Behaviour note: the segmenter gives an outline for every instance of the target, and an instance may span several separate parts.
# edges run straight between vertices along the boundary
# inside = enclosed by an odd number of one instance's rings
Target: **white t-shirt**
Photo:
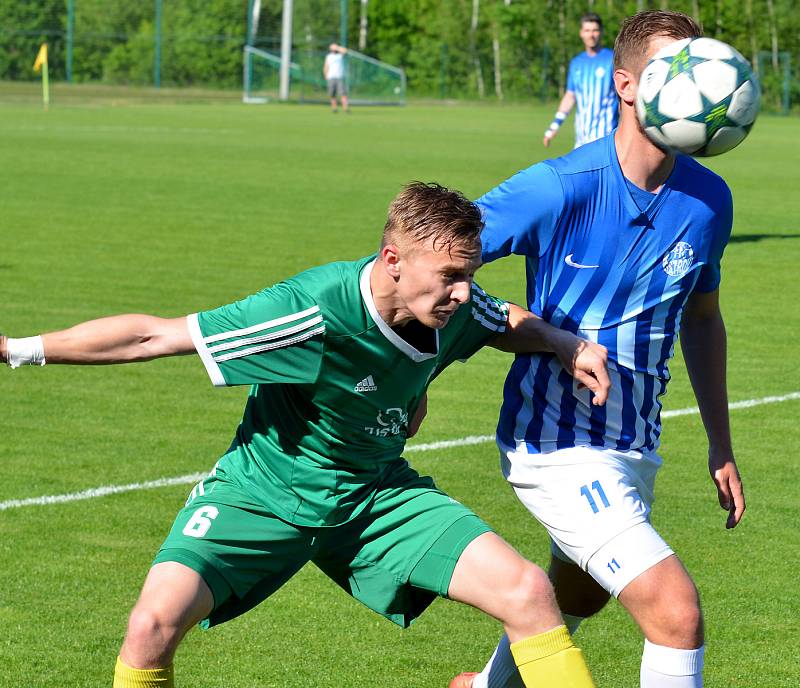
[[[325,62],[327,79],[340,79],[344,78],[344,61],[342,53],[331,52],[326,55]]]

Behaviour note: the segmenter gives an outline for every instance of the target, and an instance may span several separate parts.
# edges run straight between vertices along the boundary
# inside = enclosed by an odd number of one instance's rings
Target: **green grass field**
[[[22,337],[102,315],[133,311],[175,316],[228,302],[317,263],[362,256],[375,250],[389,200],[409,179],[435,180],[475,196],[545,155],[539,141],[553,108],[413,105],[402,109],[365,109],[333,117],[324,107],[136,103],[106,99],[58,103],[47,113],[27,101],[0,102],[0,330]],[[655,523],[693,572],[704,600],[708,639],[706,683],[710,688],[800,686],[797,658],[800,608],[794,561],[799,551],[796,467],[800,400],[731,411],[734,439],[748,495],[748,511],[741,527],[728,532],[705,466],[705,435],[696,414],[666,419]],[[240,416],[245,389],[213,390],[198,359],[190,357],[125,367],[0,370],[0,502],[174,477],[208,470],[227,447]],[[53,505],[0,510],[0,686],[106,686],[128,615],[153,555],[191,486],[184,484]],[[481,668],[501,632],[497,623],[468,608],[440,600],[409,630],[401,631],[353,601],[309,566],[272,598],[250,614],[208,632],[192,631],[176,657],[178,685],[210,688],[443,687],[456,672]],[[729,335],[729,391],[732,402],[800,391],[795,349],[800,323],[799,121],[763,116],[742,147],[708,164],[730,182],[736,202],[735,232],[724,261],[722,297]],[[408,454],[413,464],[474,509],[532,560],[547,562],[547,539],[502,481],[493,444]],[[493,433],[508,356],[485,350],[466,365],[453,366],[431,389],[430,414],[415,444]],[[576,635],[600,686],[638,687],[641,634],[613,603]],[[483,287],[511,299],[523,299],[522,262],[512,258],[486,267],[478,276]],[[695,404],[679,359],[665,407],[676,410]],[[567,152],[572,132],[565,128],[552,153]]]

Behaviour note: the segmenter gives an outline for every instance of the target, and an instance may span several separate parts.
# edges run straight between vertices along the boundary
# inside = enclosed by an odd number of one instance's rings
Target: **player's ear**
[[[395,278],[399,277],[400,271],[399,267],[400,259],[400,250],[396,244],[386,244],[381,248],[380,257],[387,272],[391,277]]]
[[[616,92],[623,102],[631,106],[635,105],[637,84],[633,77],[632,73],[625,69],[619,68],[614,71],[613,75]]]

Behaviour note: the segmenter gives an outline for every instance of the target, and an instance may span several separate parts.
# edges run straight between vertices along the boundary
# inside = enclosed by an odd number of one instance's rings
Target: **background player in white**
[[[719,306],[720,261],[732,225],[732,199],[725,182],[691,158],[657,148],[643,133],[634,110],[638,79],[649,56],[676,39],[702,35],[693,19],[678,13],[647,11],[626,19],[615,44],[615,86],[620,99],[620,125],[614,134],[518,173],[479,200],[487,224],[482,236],[485,262],[512,253],[526,255],[528,308],[548,321],[607,346],[612,390],[603,409],[592,405],[590,395],[576,388],[550,355],[518,355],[507,378],[497,434],[504,473],[522,502],[547,529],[554,544],[550,572],[565,620],[572,630],[616,595],[646,635],[640,677],[642,688],[697,688],[702,685],[704,629],[697,589],[682,563],[651,525],[649,517],[655,475],[659,466],[660,400],[669,379],[668,365],[679,329],[684,356],[708,438],[708,468],[729,528],[737,526],[746,508],[742,486],[732,449],[726,393],[726,334]],[[481,675],[460,674],[452,683],[454,688],[518,685],[505,638]]]
[[[24,339],[0,338],[0,359],[14,367],[47,363],[100,364],[144,361],[166,356],[198,353],[214,385],[252,384],[244,415],[230,449],[191,493],[150,570],[131,617],[115,671],[114,688],[172,687],[172,658],[184,634],[197,622],[206,627],[234,618],[261,602],[310,560],[363,604],[405,627],[438,595],[470,604],[502,621],[527,685],[594,686],[579,651],[571,643],[545,572],[520,556],[475,515],[412,470],[401,456],[405,441],[421,420],[420,404],[428,384],[451,362],[466,358],[487,343],[506,351],[555,350],[563,364],[603,402],[608,392],[604,348],[553,327],[523,309],[488,296],[472,280],[480,264],[482,219],[478,208],[460,194],[435,185],[412,183],[392,203],[379,255],[315,268],[232,304],[178,319],[126,314],[87,322],[66,330]]]
[[[581,17],[579,34],[586,50],[571,60],[568,71],[566,90],[552,122],[544,134],[543,143],[547,148],[572,109],[576,106],[575,123],[575,148],[609,134],[618,123],[618,107],[613,78],[613,51],[602,46],[603,29],[601,17],[595,13],[586,13]]]
[[[323,75],[326,80],[328,95],[330,99],[331,110],[335,113],[338,111],[337,96],[341,101],[342,108],[344,112],[349,112],[346,77],[345,72],[345,55],[348,49],[333,42],[329,47],[329,51],[326,56],[323,65]]]

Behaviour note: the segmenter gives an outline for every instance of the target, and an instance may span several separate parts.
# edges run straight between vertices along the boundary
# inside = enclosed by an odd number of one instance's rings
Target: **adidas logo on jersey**
[[[368,376],[354,386],[354,391],[359,392],[370,392],[379,390],[373,379],[372,375],[368,375]]]

